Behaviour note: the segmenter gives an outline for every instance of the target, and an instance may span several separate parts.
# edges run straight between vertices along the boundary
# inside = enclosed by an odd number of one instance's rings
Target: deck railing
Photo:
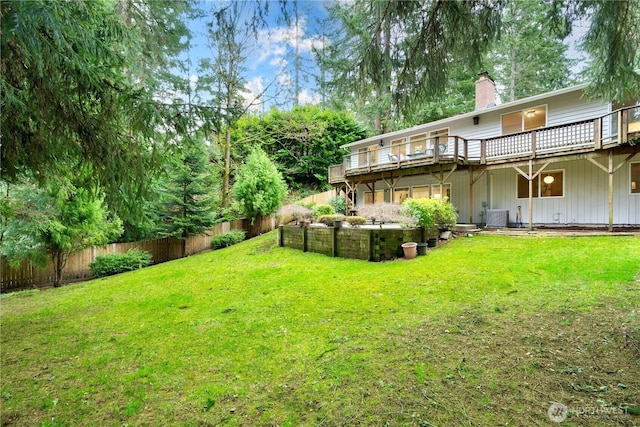
[[[341,183],[347,174],[357,175],[381,170],[406,168],[421,165],[435,164],[443,161],[454,162],[487,164],[527,158],[546,157],[558,154],[596,150],[626,143],[630,135],[640,135],[640,104],[632,107],[626,107],[597,118],[491,138],[479,140],[470,140],[457,136],[426,138],[406,138],[403,143],[389,145],[388,140],[378,147],[362,149],[358,152],[345,155],[342,164],[329,167],[329,183]]]

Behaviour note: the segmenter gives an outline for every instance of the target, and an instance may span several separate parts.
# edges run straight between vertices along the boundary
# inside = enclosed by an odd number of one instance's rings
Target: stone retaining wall
[[[375,261],[389,260],[403,256],[401,245],[406,242],[420,242],[425,240],[422,229],[409,228],[405,229],[395,228],[358,228],[306,227],[283,225],[279,227],[279,246],[288,247],[300,250],[323,254],[328,256]]]

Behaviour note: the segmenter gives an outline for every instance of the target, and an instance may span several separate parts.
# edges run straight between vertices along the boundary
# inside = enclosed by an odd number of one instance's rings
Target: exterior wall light
[[[473,123],[474,125],[478,125],[479,123],[479,116],[474,116],[473,119]]]

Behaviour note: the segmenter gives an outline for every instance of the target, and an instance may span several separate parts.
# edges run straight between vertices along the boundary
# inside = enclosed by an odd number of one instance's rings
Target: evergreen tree
[[[238,172],[233,189],[234,198],[243,213],[254,222],[255,220],[273,213],[279,209],[287,194],[287,188],[281,173],[265,153],[259,149],[255,149],[247,158],[245,163]]]
[[[332,42],[328,63],[332,76],[332,88],[337,92],[351,98],[355,108],[368,110],[376,133],[386,133],[394,122],[401,122],[411,115],[428,100],[435,100],[443,94],[453,64],[462,64],[470,68],[479,68],[481,55],[497,36],[500,22],[500,10],[495,2],[489,1],[464,2],[458,1],[412,1],[398,2],[390,0],[371,2],[357,0],[345,5],[338,4],[331,10],[332,16],[343,24],[343,29],[333,33],[345,35]]]
[[[42,189],[30,184],[22,184],[5,188],[7,196],[3,202],[6,206],[11,206],[10,213],[5,219],[0,230],[1,239],[0,253],[6,256],[11,264],[18,265],[25,260],[31,260],[38,264],[44,265],[49,258],[54,266],[54,286],[59,286],[64,268],[70,254],[90,246],[103,245],[117,238],[122,231],[121,222],[118,218],[110,218],[104,206],[101,198],[85,189],[69,184],[62,186],[57,185]]]
[[[119,212],[132,216],[139,212],[140,201],[148,190],[148,176],[160,170],[166,153],[176,146],[164,143],[186,128],[192,116],[181,106],[157,101],[155,92],[145,85],[142,70],[153,70],[166,51],[156,48],[153,55],[143,55],[170,28],[164,28],[148,14],[157,10],[154,2],[147,8],[143,2],[128,2],[139,4],[140,14],[132,18],[133,27],[127,27],[114,2],[42,0],[26,1],[3,1],[0,6],[2,22],[0,89],[2,97],[0,169],[1,179],[15,184],[28,176],[42,184],[58,180],[63,181],[75,176],[79,170],[91,178],[77,185],[103,189],[108,205]],[[157,36],[154,41],[143,39],[143,32],[137,30],[146,25],[149,33]],[[144,68],[135,66],[144,61]]]
[[[205,74],[199,80],[202,89],[212,95],[212,99],[217,115],[221,120],[220,124],[216,130],[217,139],[216,144],[222,145],[224,154],[223,161],[222,207],[227,208],[231,202],[229,197],[232,171],[232,146],[233,142],[231,136],[237,122],[247,111],[249,106],[245,105],[242,94],[245,90],[245,79],[247,55],[254,35],[252,28],[244,19],[244,2],[216,4],[213,13],[215,19],[208,24],[209,45],[213,57],[203,59],[200,64],[200,71]]]
[[[503,87],[502,100],[510,101],[566,87],[571,84],[570,71],[573,61],[566,57],[568,47],[552,32],[546,23],[546,17],[550,12],[550,3],[535,2],[524,0],[513,0],[508,2],[503,12],[503,19],[501,37],[487,56],[487,68],[494,70],[489,74]]]
[[[200,147],[192,147],[184,152],[183,156],[170,167],[168,179],[162,195],[162,202],[159,206],[158,213],[160,224],[159,235],[166,237],[177,237],[185,240],[189,235],[197,235],[202,233],[214,224],[214,212],[216,205],[216,200],[213,194],[213,190],[215,182],[212,168],[204,149]]]
[[[640,99],[640,2],[636,0],[621,0],[617,1],[601,0],[551,0],[552,8],[549,14],[550,23],[560,37],[566,37],[572,32],[574,21],[589,20],[589,28],[581,43],[582,50],[589,55],[590,59],[585,71],[586,79],[590,83],[588,92],[593,96],[599,96],[607,100],[618,100]]]

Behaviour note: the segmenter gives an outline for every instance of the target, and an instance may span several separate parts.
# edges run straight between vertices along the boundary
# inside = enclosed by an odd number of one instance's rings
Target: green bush
[[[457,219],[457,212],[453,204],[446,200],[442,200],[422,198],[416,199],[408,198],[403,203],[403,207],[406,211],[407,215],[415,219],[418,225],[427,230],[432,230],[438,228],[445,229],[453,227],[456,223]]]
[[[329,199],[328,203],[332,206],[334,207],[335,213],[342,214],[346,215],[346,211],[347,205],[346,198],[343,196],[336,196],[338,197],[333,197]]]
[[[218,249],[230,246],[239,243],[243,241],[245,237],[245,231],[237,230],[232,230],[232,231],[218,235],[213,238],[211,242],[211,249]]]
[[[88,265],[95,277],[103,277],[137,269],[150,265],[152,261],[152,257],[150,253],[136,248],[130,250],[124,254],[116,254],[97,256],[94,262],[93,262]]]
[[[318,222],[324,224],[328,226],[333,226],[333,222],[336,220],[341,220],[343,221],[347,218],[343,215],[338,214],[334,214],[332,215],[324,215],[319,217],[317,221]]]
[[[332,205],[326,204],[321,204],[314,207],[313,210],[314,217],[317,218],[327,215],[332,215],[336,214],[336,212]]]
[[[357,227],[366,223],[367,218],[360,216],[349,216],[345,218],[347,223],[348,222],[351,226]]]

